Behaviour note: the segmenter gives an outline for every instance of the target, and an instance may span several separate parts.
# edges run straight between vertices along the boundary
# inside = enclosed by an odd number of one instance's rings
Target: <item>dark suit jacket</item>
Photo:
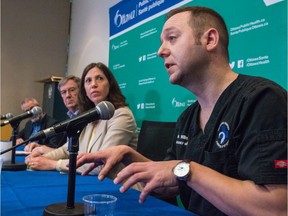
[[[63,145],[67,140],[66,133],[62,133],[60,134],[55,135],[57,136],[53,136],[46,138],[40,139],[37,143],[46,145],[53,148],[57,148]],[[30,119],[26,124],[24,128],[24,129],[21,130],[18,135],[17,138],[22,138],[24,141],[28,139],[31,135],[33,128],[32,122]],[[41,120],[40,125],[40,130],[43,130],[48,128],[52,126],[57,123],[58,123],[58,121],[46,114],[45,114]]]

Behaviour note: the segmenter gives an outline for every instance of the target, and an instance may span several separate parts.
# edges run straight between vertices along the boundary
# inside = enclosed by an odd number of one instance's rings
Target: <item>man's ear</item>
[[[219,39],[219,35],[218,31],[214,28],[209,28],[204,34],[206,49],[209,51],[216,49],[217,45],[218,47]]]

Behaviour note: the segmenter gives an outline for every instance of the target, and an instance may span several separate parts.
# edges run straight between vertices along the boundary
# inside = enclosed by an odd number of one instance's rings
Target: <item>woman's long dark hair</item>
[[[110,86],[109,91],[107,98],[107,101],[111,102],[114,106],[116,110],[117,109],[121,107],[128,106],[125,96],[123,95],[115,78],[109,68],[104,64],[100,62],[96,63],[91,63],[87,66],[85,68],[82,74],[80,86],[80,91],[78,95],[80,112],[82,112],[86,111],[95,107],[94,103],[87,97],[85,88],[84,83],[85,85],[85,78],[88,72],[93,68],[97,68],[101,70],[104,74],[108,80]]]

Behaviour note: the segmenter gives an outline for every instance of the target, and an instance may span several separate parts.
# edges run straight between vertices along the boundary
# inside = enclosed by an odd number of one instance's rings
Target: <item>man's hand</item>
[[[178,182],[172,171],[173,167],[180,161],[166,161],[164,162],[136,162],[131,164],[118,173],[117,177],[115,178],[114,183],[117,184],[121,183],[124,185],[120,189],[121,193],[127,191],[130,187],[139,182],[144,183],[144,188],[141,193],[139,198],[139,202],[143,203],[148,195],[152,192],[156,192],[162,194],[176,195],[178,192]]]
[[[21,138],[17,138],[19,139],[16,139],[16,145],[18,145],[24,142],[25,141]]]
[[[118,163],[122,161],[124,156],[128,152],[130,148],[126,146],[122,145],[124,146],[116,146],[105,149],[92,153],[87,153],[81,154],[77,157],[77,161],[76,166],[79,167],[86,163],[92,163],[90,167],[84,172],[83,171],[82,175],[86,175],[99,165],[104,165],[103,169],[99,172],[98,178],[99,180],[103,180],[107,175],[112,168]]]

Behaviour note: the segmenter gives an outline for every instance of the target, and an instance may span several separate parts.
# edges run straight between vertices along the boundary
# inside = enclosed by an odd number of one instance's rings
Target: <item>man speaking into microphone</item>
[[[50,127],[55,124],[59,122],[53,118],[45,113],[41,111],[39,114],[33,115],[25,125],[25,126],[19,133],[17,137],[16,144],[17,145],[23,142],[31,137],[41,130],[43,130]],[[49,138],[45,138],[37,140],[34,141],[34,142],[54,148],[56,148],[64,144],[66,140],[65,139],[64,134],[57,134],[59,135]],[[25,98],[21,103],[21,108],[23,112],[27,112],[33,109],[33,107],[39,106],[39,105],[38,101],[34,98],[30,97],[31,98]]]

